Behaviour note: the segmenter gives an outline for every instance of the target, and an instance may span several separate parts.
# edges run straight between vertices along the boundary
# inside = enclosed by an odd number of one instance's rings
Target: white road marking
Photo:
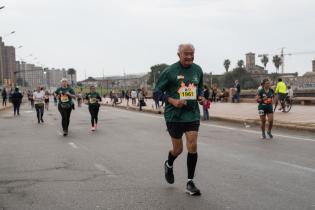
[[[68,143],[68,144],[75,149],[78,149],[78,147],[75,143],[71,142]]]
[[[210,127],[218,128],[227,130],[231,130],[239,132],[248,133],[254,134],[261,135],[261,133],[260,131],[248,130],[236,128],[228,126],[215,125],[213,124],[205,123],[201,122],[201,126],[202,125]],[[273,136],[282,138],[283,140],[288,139],[300,140],[304,141],[315,142],[315,139],[301,137],[297,136],[293,136],[278,134],[273,134]],[[115,109],[120,112],[127,112],[149,117],[153,118],[157,118],[161,119],[164,117],[160,116],[156,116],[151,114],[145,113],[130,112],[130,111],[116,108],[118,109]]]
[[[115,176],[115,174],[104,166],[104,165],[96,163],[94,165],[97,170],[104,172],[108,175]]]
[[[294,168],[303,170],[315,173],[315,169],[313,168],[311,168],[307,167],[294,164],[286,162],[280,161],[272,161],[274,162],[282,165],[289,166]]]

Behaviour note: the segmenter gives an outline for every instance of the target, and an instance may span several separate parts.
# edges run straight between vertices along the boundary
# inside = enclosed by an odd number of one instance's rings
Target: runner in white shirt
[[[45,92],[43,90],[42,91],[40,86],[38,86],[36,91],[33,93],[33,97],[35,105],[35,107],[37,115],[38,123],[43,123],[44,107]]]

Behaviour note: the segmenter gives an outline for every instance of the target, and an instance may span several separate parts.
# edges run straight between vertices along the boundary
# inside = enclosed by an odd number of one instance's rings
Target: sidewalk
[[[218,120],[250,124],[260,124],[260,120],[258,115],[257,104],[253,103],[241,103],[237,104],[229,103],[220,103],[212,103],[210,110],[209,109],[210,120]],[[274,126],[283,128],[303,130],[315,132],[315,106],[308,106],[294,105],[289,113],[284,113],[277,111],[274,117]],[[155,110],[154,105],[154,101],[151,99],[146,99],[147,106],[143,108],[145,112],[158,113],[160,110]],[[139,110],[139,107],[131,105],[131,99],[129,102],[129,110]],[[126,100],[122,100],[124,101],[117,106],[120,108],[126,108]],[[102,104],[106,105],[111,106],[110,99],[105,99]],[[202,106],[201,108],[201,115],[202,113]],[[163,112],[163,110],[160,111]]]
[[[5,107],[2,106],[2,100],[0,106],[0,111],[7,110],[5,109],[10,109],[12,106],[12,104],[8,102],[7,101],[7,106]]]

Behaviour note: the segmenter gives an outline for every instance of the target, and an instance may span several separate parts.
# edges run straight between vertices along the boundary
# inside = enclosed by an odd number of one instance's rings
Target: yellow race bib
[[[63,95],[63,93],[60,97],[61,102],[65,103],[68,102],[69,102],[69,97],[67,95]]]
[[[95,98],[90,98],[89,101],[90,105],[91,104],[97,103],[97,99]]]
[[[195,84],[189,84],[191,85],[187,86],[183,83],[182,83],[180,88],[179,88],[178,92],[180,96],[180,100],[196,100],[197,98],[197,88],[193,85]]]

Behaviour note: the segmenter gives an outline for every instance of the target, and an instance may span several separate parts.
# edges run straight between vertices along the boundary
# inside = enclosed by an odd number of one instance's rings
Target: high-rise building
[[[312,62],[312,70],[315,74],[315,58]]]
[[[0,84],[3,84],[3,73],[4,63],[3,59],[4,49],[4,42],[2,41],[2,37],[0,37]]]
[[[12,85],[15,79],[14,76],[16,69],[16,63],[15,52],[15,48],[12,46],[4,46],[3,57],[3,80],[5,85]]]

